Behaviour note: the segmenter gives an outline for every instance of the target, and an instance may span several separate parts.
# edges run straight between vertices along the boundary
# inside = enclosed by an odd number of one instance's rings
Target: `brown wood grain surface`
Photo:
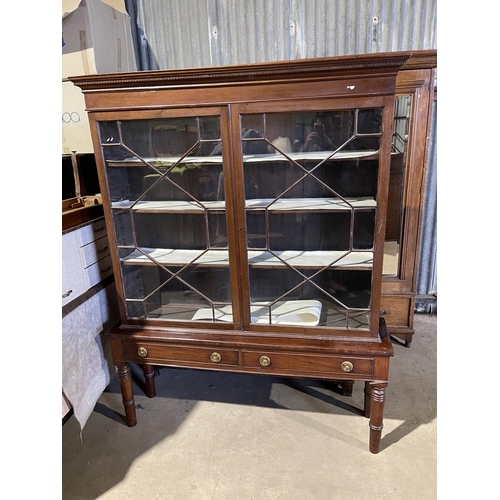
[[[420,187],[424,177],[432,90],[431,86],[436,56],[435,50],[359,55],[234,66],[83,76],[69,79],[83,91],[89,116],[120,307],[121,324],[109,333],[113,358],[118,368],[127,425],[136,425],[136,418],[129,363],[143,364],[148,396],[154,397],[154,365],[320,379],[343,382],[351,388],[353,381],[366,381],[365,414],[369,418],[370,452],[379,453],[386,390],[389,377],[389,359],[394,353],[390,338],[379,333],[379,311],[385,307],[388,326],[411,328],[410,308],[415,281],[416,257],[422,199]],[[263,123],[270,139],[284,130],[294,137],[289,116],[300,111],[320,112],[326,109],[347,112],[354,110],[381,110],[381,134],[377,156],[359,161],[346,160],[344,174],[349,179],[350,165],[374,165],[378,172],[371,197],[376,199],[376,214],[371,226],[373,250],[367,326],[337,326],[269,325],[252,322],[251,311],[256,275],[249,264],[248,252],[250,235],[247,230],[246,178],[253,175],[256,185],[266,187],[266,176],[243,158],[242,128]],[[109,175],[123,175],[133,180],[135,166],[108,168],[99,130],[99,123],[124,123],[141,120],[169,120],[211,116],[219,118],[222,160],[222,182],[225,206],[218,212],[226,215],[224,239],[229,253],[229,278],[219,286],[229,287],[232,321],[205,321],[165,320],[150,313],[137,316],[139,301],[125,293],[126,286],[136,294],[142,293],[132,266],[122,265],[123,252],[148,246],[137,242],[172,242],[181,247],[203,247],[202,226],[193,215],[178,226],[170,223],[170,236],[160,222],[151,225],[147,232],[137,228],[136,215],[130,215],[130,236],[126,245],[115,226],[117,210],[111,207],[114,186]],[[403,199],[404,223],[399,276],[381,277],[389,195],[391,150],[395,94],[411,93],[417,105],[412,108],[408,161],[405,167],[404,192],[392,195]],[[320,240],[303,232],[305,222],[282,213],[276,216],[289,230],[289,246],[301,248],[306,245],[335,244],[327,236],[342,219],[319,214],[316,223],[325,238]],[[189,129],[177,135],[167,126],[155,131],[156,137],[182,138],[185,150],[196,139]],[[188,196],[191,189],[199,197],[195,174],[192,180],[187,174],[182,179],[177,175],[174,185]],[[149,268],[170,277],[167,266],[151,259]],[[274,169],[275,177],[286,176],[286,162]],[[162,143],[158,139],[149,153],[162,153]],[[165,173],[141,159],[143,164],[154,171],[157,178]],[[273,275],[268,288],[281,284],[278,275]],[[158,290],[152,288],[146,292],[153,298],[161,287],[158,280]],[[362,183],[352,181],[351,187],[355,192]],[[353,221],[347,246],[352,247]],[[300,182],[300,174],[286,183]],[[341,293],[338,285],[329,294]],[[115,139],[115,145],[123,144],[123,138]],[[208,213],[205,209],[205,223],[208,229]],[[219,296],[216,285],[210,293]],[[334,168],[344,168],[339,160]],[[184,305],[193,308],[194,300]],[[242,125],[242,116],[250,117]]]

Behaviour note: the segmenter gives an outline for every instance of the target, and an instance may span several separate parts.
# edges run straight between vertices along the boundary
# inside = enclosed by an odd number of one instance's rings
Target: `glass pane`
[[[402,235],[403,209],[408,141],[412,96],[405,95],[397,97],[395,104],[395,113],[392,143],[392,148],[387,216],[384,250],[383,269],[383,275],[399,275]]]
[[[105,162],[114,223],[121,264],[123,283],[128,317],[136,319],[188,320],[215,321],[219,319],[216,311],[222,308],[231,308],[228,247],[220,125],[220,117],[214,116],[164,119],[103,122],[98,125]]]
[[[369,329],[369,320],[378,171],[378,153],[381,135],[381,109],[360,110],[355,109],[345,111],[303,112],[241,115],[246,207],[247,240],[250,286],[250,314],[252,323],[313,327],[317,326],[353,329]]]

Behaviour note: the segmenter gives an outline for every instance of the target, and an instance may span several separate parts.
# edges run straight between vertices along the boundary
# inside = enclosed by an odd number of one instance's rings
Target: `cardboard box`
[[[80,153],[94,153],[84,99],[81,90],[65,79],[70,76],[136,71],[137,69],[130,24],[130,18],[126,12],[123,0],[63,0],[62,7],[62,154],[69,154],[73,151]]]
[[[100,0],[63,0],[62,5],[62,78],[87,74],[95,74],[136,71],[137,68],[131,30],[130,18],[125,11],[121,11]],[[111,3],[116,6],[122,4],[115,1]]]
[[[77,87],[70,81],[62,82],[62,154],[69,154],[73,151],[80,153],[94,153],[87,113],[85,110],[84,96],[79,87]]]

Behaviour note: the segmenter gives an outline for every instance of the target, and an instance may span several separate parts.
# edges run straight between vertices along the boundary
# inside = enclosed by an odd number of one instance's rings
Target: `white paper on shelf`
[[[294,250],[276,251],[272,253],[267,251],[249,250],[248,255],[249,265],[259,267],[286,267],[283,261],[296,268],[315,268],[324,267],[332,265],[336,267],[360,267],[370,269],[373,263],[373,252],[355,251],[351,252],[341,251],[298,251]]]
[[[212,266],[218,265],[227,266],[229,262],[228,250],[212,250],[206,251],[183,249],[165,249],[141,248],[149,256],[147,256],[137,250],[122,260],[127,264],[143,264],[141,265],[153,264],[153,259],[161,264],[178,266],[188,264],[192,262],[197,265]]]
[[[285,262],[296,268],[318,268],[327,266],[371,269],[373,262],[373,252],[358,251],[354,252],[336,251],[297,251],[293,250],[281,251],[275,251],[276,256],[267,251],[248,250],[248,262],[250,266],[261,267],[286,267]],[[229,255],[226,249],[204,251],[183,249],[160,249],[142,248],[143,252],[150,256],[150,258],[137,250],[121,260],[127,265],[154,265],[154,260],[164,265],[185,265],[191,263],[203,266],[229,266]]]
[[[280,301],[271,306],[271,324],[293,325],[300,326],[314,326],[318,325],[320,319],[322,306],[321,302],[314,300],[292,300],[288,301]],[[195,320],[207,320],[212,321],[215,314],[215,320],[229,322],[233,322],[232,311],[232,305],[221,307],[214,307],[214,315],[211,308],[204,308],[196,312],[192,319]],[[265,305],[251,306],[250,310],[251,314],[251,322],[259,324],[270,324],[269,319],[269,307]]]
[[[134,211],[157,212],[175,212],[188,213],[193,212],[200,213],[204,213],[205,208],[208,210],[225,210],[225,201],[202,201],[198,202],[192,201],[175,200],[153,201],[143,201],[133,202],[129,200],[123,200],[121,201],[112,203],[112,208],[131,208],[134,203],[133,209]]]
[[[331,160],[354,159],[372,157],[378,156],[379,150],[366,150],[362,151],[350,150],[345,150],[333,154],[333,151],[306,152],[294,152],[286,153],[286,156],[274,153],[266,154],[243,155],[243,162],[278,162],[289,161],[288,159],[295,161],[321,161],[327,159]],[[214,155],[212,156],[186,156],[180,161],[182,157],[144,157],[143,161],[138,158],[132,158],[121,160],[112,160],[108,161],[108,166],[128,166],[139,165],[147,166],[145,162],[160,167],[168,168],[179,162],[179,165],[188,164],[200,164],[215,163],[222,164],[222,155]]]
[[[247,209],[262,209],[268,207],[269,211],[294,211],[305,210],[309,211],[342,210],[349,210],[351,205],[356,208],[376,208],[376,200],[372,197],[364,197],[356,198],[350,197],[345,199],[345,203],[341,198],[281,198],[277,200],[273,198],[259,199],[248,199],[245,203]]]
[[[286,153],[286,157],[281,154],[266,154],[244,155],[242,160],[245,162],[268,162],[285,161],[289,158],[294,161],[321,161],[327,159],[331,160],[348,159],[354,159],[375,156],[378,154],[378,150],[354,151],[356,150],[347,150],[343,151],[340,151],[333,155],[333,151],[305,152]]]
[[[325,211],[350,210],[351,206],[355,208],[376,208],[376,202],[374,198],[368,197],[355,198],[345,198],[345,202],[339,198],[281,198],[277,200],[273,198],[257,199],[248,199],[245,203],[246,208],[252,210],[268,208],[271,211]],[[131,208],[134,203],[133,210],[149,212],[163,212],[204,213],[205,208],[208,210],[225,210],[225,201],[202,201],[198,202],[192,201],[173,200],[157,201],[143,201],[133,202],[129,200],[123,200],[112,203],[112,208],[121,209],[126,209]]]

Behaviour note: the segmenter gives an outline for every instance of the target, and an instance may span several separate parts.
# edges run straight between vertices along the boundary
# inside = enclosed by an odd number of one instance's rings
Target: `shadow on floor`
[[[155,380],[157,397],[151,400],[145,396],[142,371],[138,365],[131,365],[138,423],[134,428],[128,428],[124,422],[119,381],[116,375],[97,403],[95,409],[82,433],[81,444],[77,420],[72,417],[63,427],[63,499],[68,500],[94,500],[120,482],[125,476],[134,460],[144,453],[151,452],[155,445],[178,430],[198,402],[202,401],[306,412],[363,416],[364,382],[355,382],[352,396],[337,395],[324,381],[299,379],[172,368],[157,368]],[[386,402],[385,419],[400,419],[403,423],[382,437],[381,447],[382,451],[411,433],[419,426],[429,422],[436,417],[435,396],[435,373],[430,369],[414,373],[420,361],[411,362],[414,353],[393,341],[396,353],[391,365],[391,377]],[[359,448],[368,448],[368,431],[366,443],[360,443],[334,430],[324,429],[328,433]],[[422,388],[426,389],[427,399],[421,399]],[[434,366],[431,358],[428,366]]]

